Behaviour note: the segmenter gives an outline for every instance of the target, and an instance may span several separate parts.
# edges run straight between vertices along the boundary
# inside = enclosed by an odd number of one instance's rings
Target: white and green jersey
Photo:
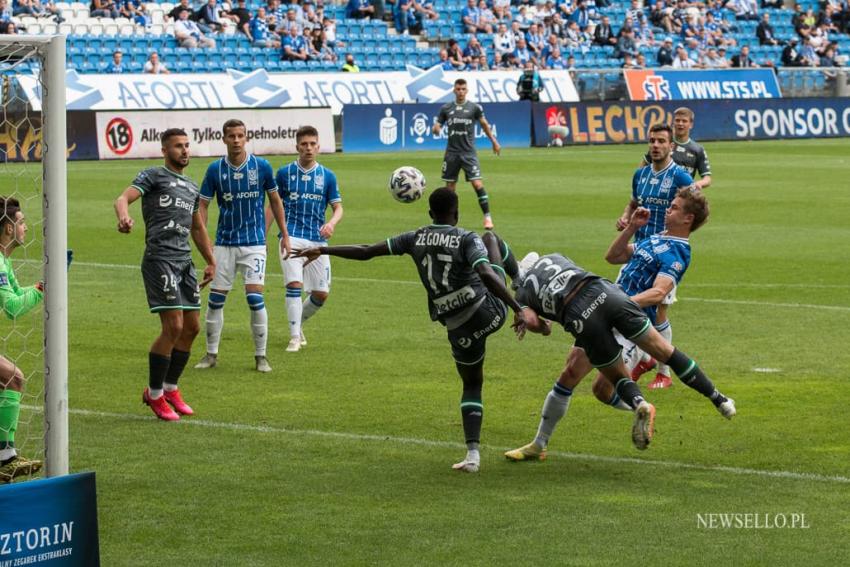
[[[9,259],[0,254],[0,304],[4,313],[11,319],[15,319],[20,316],[25,314],[40,304],[44,294],[33,286],[20,287],[18,283]]]
[[[162,259],[184,260],[191,258],[191,248],[189,240],[193,214],[199,209],[199,188],[190,178],[174,172],[163,166],[147,168],[139,173],[131,185],[142,193],[142,210],[146,231],[146,243],[145,256],[152,256]]]

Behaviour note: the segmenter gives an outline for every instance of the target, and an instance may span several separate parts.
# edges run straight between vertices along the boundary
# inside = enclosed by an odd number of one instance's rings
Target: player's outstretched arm
[[[291,245],[286,223],[284,207],[283,203],[278,192],[271,192],[269,195],[269,206],[266,210],[266,235],[270,226],[272,217],[273,217],[281,233],[280,246],[280,253],[283,258],[288,258],[291,254]]]
[[[610,246],[605,257],[606,261],[611,264],[622,264],[628,262],[634,252],[634,246],[629,242],[636,232],[640,228],[648,223],[650,215],[650,211],[642,206],[634,210],[630,216],[629,221],[620,233],[616,237]]]
[[[636,200],[632,199],[627,205],[622,214],[618,219],[616,223],[616,229],[620,231],[624,230],[628,224],[633,212],[637,209],[638,205]]]
[[[200,211],[196,211],[193,215],[192,220],[191,235],[194,242],[202,256],[207,264],[203,272],[203,277],[199,285],[202,288],[212,281],[215,272],[216,264],[210,239],[206,227],[201,218]]]
[[[700,178],[700,180],[694,182],[694,184],[698,189],[702,190],[707,188],[711,185],[712,181],[712,175],[708,174]]]
[[[353,260],[366,261],[378,256],[383,256],[390,255],[390,250],[387,241],[383,241],[370,245],[355,245],[323,246],[304,249],[297,249],[293,251],[293,257],[298,258],[307,258],[307,264],[317,259],[320,256],[325,254]]]
[[[540,318],[534,310],[528,307],[523,307],[521,311],[515,314],[514,322],[512,326],[519,340],[523,339],[527,330],[528,331],[546,336],[551,335],[551,323],[544,319]]]
[[[653,282],[653,287],[631,297],[631,298],[640,308],[656,305],[660,305],[662,302],[674,288],[675,283],[671,276],[664,274],[659,274]]]
[[[503,280],[492,268],[488,262],[479,262],[475,267],[476,272],[487,289],[511,308],[516,313],[520,313],[523,309],[513,296],[508,290]]]
[[[141,197],[140,191],[134,187],[127,187],[118,198],[114,201],[114,208],[118,222],[117,228],[120,233],[129,233],[134,225],[134,221],[129,213],[129,205]]]

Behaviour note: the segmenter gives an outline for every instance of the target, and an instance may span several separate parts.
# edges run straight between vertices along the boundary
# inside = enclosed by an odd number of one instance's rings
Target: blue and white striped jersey
[[[309,171],[301,168],[297,160],[278,169],[276,179],[285,206],[287,227],[290,237],[301,238],[316,242],[324,242],[319,229],[326,223],[325,214],[328,206],[342,201],[337,184],[336,176],[332,171],[317,163]]]
[[[226,157],[222,157],[209,165],[201,187],[200,198],[210,202],[214,196],[220,210],[216,234],[215,244],[222,246],[245,246],[264,245],[266,241],[264,204],[265,194],[277,191],[272,167],[267,160],[248,154],[244,163],[237,167],[229,163]]]
[[[662,234],[656,234],[636,243],[633,254],[628,263],[623,266],[616,282],[630,297],[652,288],[655,280],[660,275],[668,277],[674,281],[674,288],[678,285],[689,265],[691,258],[691,249],[688,239],[669,236]],[[654,325],[656,321],[657,306],[650,306],[643,309]]]
[[[665,213],[680,188],[693,184],[693,179],[685,169],[671,161],[669,165],[658,172],[654,172],[652,166],[648,165],[640,168],[634,174],[632,184],[632,196],[638,205],[650,209],[650,220],[648,224],[638,230],[635,236],[635,242],[639,242],[654,234],[662,232],[665,228]]]

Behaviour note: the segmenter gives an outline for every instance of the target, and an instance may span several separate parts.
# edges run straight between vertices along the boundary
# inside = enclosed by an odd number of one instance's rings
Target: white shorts
[[[677,300],[677,286],[674,286],[671,292],[667,294],[660,304],[664,305],[670,305],[674,304]]]
[[[281,266],[284,276],[284,284],[288,285],[293,282],[301,282],[304,291],[309,292],[313,291],[328,292],[330,287],[331,279],[330,256],[323,255],[305,267],[306,258],[290,258],[286,259],[280,258]],[[325,245],[325,242],[315,242],[300,238],[290,237],[291,246],[293,250]]]
[[[215,245],[214,250],[214,255],[216,262],[216,270],[210,289],[225,290],[231,290],[237,273],[241,274],[245,285],[264,285],[266,262],[266,247],[262,245],[256,246],[223,246]]]
[[[614,333],[615,338],[622,347],[622,354],[623,360],[629,372],[633,370],[641,360],[644,352],[633,342],[627,339],[615,330]]]

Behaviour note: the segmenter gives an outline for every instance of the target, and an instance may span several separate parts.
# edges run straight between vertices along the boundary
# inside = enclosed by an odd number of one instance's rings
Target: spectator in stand
[[[7,1],[8,0],[0,0],[0,23],[11,22],[13,15],[12,9]]]
[[[582,30],[586,29],[591,20],[591,15],[587,4],[587,0],[578,0],[577,8],[575,9],[570,17],[570,20],[576,22],[581,31]]]
[[[351,19],[369,19],[375,14],[375,7],[372,5],[370,0],[350,0],[346,6],[345,17]]]
[[[594,44],[604,46],[609,45],[613,46],[617,44],[617,39],[610,24],[610,19],[607,15],[602,17],[601,22],[594,30]]]
[[[541,62],[545,62],[552,54],[556,50],[560,51],[561,44],[557,36],[553,34],[550,34],[546,43],[544,47],[541,52],[540,58]],[[548,63],[544,66],[548,67]]]
[[[178,20],[174,23],[174,34],[181,47],[192,49],[197,47],[216,48],[216,43],[214,39],[206,37],[195,22],[189,19],[189,11],[184,9],[180,12]]]
[[[414,0],[396,0],[393,6],[393,17],[396,30],[402,35],[409,35],[410,24],[415,20],[416,13]]]
[[[649,20],[652,25],[662,28],[668,33],[672,33],[673,29],[670,17],[671,11],[666,6],[664,0],[656,0],[650,11]]]
[[[354,56],[349,52],[345,57],[345,62],[341,70],[344,72],[359,72],[360,70],[358,66],[355,62]]]
[[[14,35],[18,33],[14,23],[12,20],[0,20],[0,35]]]
[[[301,35],[303,44],[306,50],[308,56],[308,60],[318,60],[322,57],[320,51],[315,48],[313,38],[313,31],[308,27],[304,27]]]
[[[558,11],[552,16],[551,22],[548,27],[548,33],[554,34],[559,38],[563,38],[566,30],[566,23]]]
[[[781,62],[783,66],[790,67],[795,67],[806,66],[802,56],[798,53],[797,48],[798,40],[795,37],[788,42],[781,55]]]
[[[558,70],[566,70],[568,66],[567,61],[563,59],[561,52],[559,48],[555,47],[551,51],[548,57],[547,57],[545,66],[547,69]]]
[[[313,42],[313,47],[318,59],[322,61],[335,62],[337,61],[337,56],[335,50],[327,41],[325,33],[322,28],[312,30]]]
[[[516,46],[513,34],[509,32],[505,23],[499,23],[498,30],[493,39],[494,52],[501,57],[508,53],[513,52]]]
[[[688,16],[688,9],[685,0],[677,0],[675,5],[670,13],[670,22],[672,31],[676,33],[681,33],[686,20]]]
[[[514,47],[518,43],[519,39],[525,39],[525,32],[521,29],[521,25],[519,20],[512,20],[510,28],[510,32],[514,39]]]
[[[676,56],[673,63],[672,67],[676,69],[691,69],[696,67],[693,60],[690,57],[688,52],[683,45],[679,44],[676,50]]]
[[[179,15],[182,10],[187,10],[192,14],[192,7],[188,0],[180,0],[172,9],[167,15],[173,23],[179,19]]]
[[[637,68],[633,56],[629,53],[623,53],[623,61],[620,68],[627,69],[633,69]]]
[[[438,56],[439,57],[438,64],[442,70],[452,71],[455,69],[450,60],[449,59],[447,50],[441,49]]]
[[[575,9],[575,3],[571,0],[557,0],[556,5],[556,12],[561,14],[563,19],[569,19]]]
[[[643,53],[638,53],[637,57],[635,59],[635,68],[639,69],[643,69],[647,68],[647,64],[646,59]]]
[[[627,30],[622,33],[617,43],[616,50],[616,56],[622,58],[627,53],[633,56],[637,55],[638,49],[634,37],[634,32],[630,30]]]
[[[533,65],[537,66],[537,61],[528,47],[525,39],[521,38],[517,43],[517,45],[513,55],[515,59],[515,64],[524,68],[526,64],[531,61]]]
[[[760,67],[757,63],[751,59],[748,45],[743,45],[738,53],[731,58],[731,66],[734,68],[749,68]]]
[[[642,12],[640,12],[634,24],[635,41],[639,49],[644,46],[648,47],[655,47],[655,37],[650,25],[646,19]]]
[[[664,38],[664,40],[656,55],[656,60],[659,66],[663,67],[672,66],[674,62],[674,56],[672,38],[668,36]]]
[[[463,51],[463,61],[468,66],[476,65],[482,55],[486,55],[483,48],[475,35],[471,35],[466,46]]]
[[[824,53],[820,58],[819,67],[830,68],[839,67],[840,65],[836,60],[837,44],[833,43],[828,45],[824,51]],[[836,72],[825,72],[826,77],[833,80],[836,76]]]
[[[523,33],[527,32],[531,24],[535,22],[533,14],[529,12],[528,7],[524,5],[520,5],[516,19],[519,23],[519,26]]]
[[[414,9],[416,13],[416,18],[418,22],[431,21],[435,21],[439,19],[439,14],[435,8],[432,0],[423,0],[422,2],[414,1]]]
[[[107,67],[107,72],[113,74],[123,74],[126,70],[123,64],[123,53],[119,50],[115,50],[112,55],[112,59],[111,63]]]
[[[495,17],[498,22],[506,22],[510,21],[512,16],[510,8],[511,4],[510,0],[493,0],[492,9]]]
[[[116,18],[120,17],[120,13],[115,3],[110,0],[92,0],[89,7],[91,17],[97,17]]]
[[[626,11],[625,16],[629,18],[634,22],[636,22],[639,16],[639,14],[643,14],[643,8],[641,0],[631,0],[631,5]]]
[[[546,38],[540,31],[537,23],[531,25],[526,35],[526,41],[529,48],[537,59],[540,60],[543,50],[546,44]]]
[[[260,6],[250,23],[250,39],[254,47],[267,48],[279,48],[281,44],[276,35],[269,31],[268,26],[268,21],[265,7]],[[216,0],[210,0],[212,3]]]
[[[808,39],[811,45],[817,53],[819,57],[827,45],[831,44],[829,37],[829,30],[826,23],[821,23],[814,28]]]
[[[720,66],[720,68],[729,68],[733,66],[730,61],[727,57],[727,50],[725,46],[721,46],[717,48],[718,58],[718,63]]]
[[[344,44],[338,41],[336,35],[336,21],[333,19],[328,17],[324,17],[322,23],[325,39],[328,45],[333,49],[344,46]]]
[[[281,34],[289,34],[288,30],[293,27],[297,28],[299,34],[301,34],[304,27],[304,23],[302,19],[297,16],[300,13],[291,8],[287,8],[281,29],[278,33]]]
[[[456,40],[450,39],[447,45],[448,58],[455,71],[460,71],[464,69],[466,65],[464,61],[464,57],[462,49]]]
[[[143,71],[147,74],[168,74],[170,73],[165,64],[161,61],[157,52],[156,51],[152,51],[149,56],[148,61],[144,64]]]
[[[812,67],[818,66],[820,59],[812,43],[811,38],[803,38],[800,50],[799,55],[802,58],[803,66]]]
[[[574,21],[570,21],[567,25],[563,41],[564,47],[571,51],[579,49],[582,38],[580,29],[578,23]]]
[[[719,57],[717,48],[713,47],[709,47],[704,56],[702,62],[703,68],[710,69],[717,69],[728,68],[728,61]]]
[[[309,57],[307,47],[304,38],[299,32],[298,27],[293,25],[289,28],[289,32],[286,36],[282,38],[282,60],[295,61],[307,61]]]
[[[486,0],[479,0],[478,6],[479,16],[479,27],[490,28],[488,33],[492,33],[496,27],[498,22],[493,11],[489,8]]]
[[[759,45],[779,45],[779,41],[776,39],[773,27],[770,23],[770,15],[768,12],[764,12],[756,30],[756,35],[759,41]]]
[[[147,16],[145,5],[139,0],[123,0],[118,3],[120,16],[127,18],[135,23],[146,27],[150,22],[150,18]]]
[[[759,19],[758,10],[758,5],[757,0],[730,0],[726,5],[727,7],[732,9],[735,14],[736,20],[756,21]]]
[[[250,25],[251,15],[245,6],[245,0],[238,0],[238,6],[222,13],[222,16],[232,21],[235,25],[238,31],[250,38]]]
[[[761,0],[761,7],[767,9],[784,9],[784,0]]]
[[[202,5],[190,18],[196,22],[200,30],[205,34],[211,34],[223,31],[224,27],[219,17],[219,9],[216,0],[208,0],[206,4]]]

